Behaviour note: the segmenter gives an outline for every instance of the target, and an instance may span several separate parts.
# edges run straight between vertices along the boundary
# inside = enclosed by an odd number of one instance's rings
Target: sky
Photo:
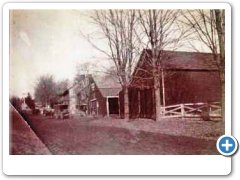
[[[94,27],[88,20],[86,15],[87,13],[82,11],[66,10],[12,10],[10,13],[10,95],[16,95],[20,97],[29,92],[33,95],[34,93],[34,87],[38,78],[42,75],[48,74],[53,75],[56,81],[60,81],[66,79],[72,80],[76,72],[76,65],[86,62],[90,62],[95,63],[96,67],[100,64],[104,64],[104,58],[101,53],[93,48],[86,39],[82,36],[80,32],[86,32],[93,31]]]
[[[89,15],[91,15],[91,10],[11,10],[10,13],[10,96],[15,95],[19,97],[26,96],[27,92],[34,96],[34,87],[36,84],[39,77],[46,74],[53,75],[56,81],[68,79],[72,81],[77,72],[77,65],[89,62],[93,64],[96,69],[106,68],[112,65],[103,54],[94,48],[86,39],[82,34],[87,35],[87,34],[94,35],[101,31],[92,23],[90,21]],[[107,49],[107,43],[102,39],[93,39],[95,44],[102,49]]]

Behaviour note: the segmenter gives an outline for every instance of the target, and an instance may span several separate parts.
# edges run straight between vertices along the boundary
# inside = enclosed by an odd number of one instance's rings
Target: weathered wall
[[[210,72],[204,71],[195,72],[193,71],[178,71],[176,72],[166,73],[164,83],[165,81],[165,98],[166,106],[175,104],[186,103],[209,102],[220,102],[220,83],[217,71]],[[130,118],[139,118],[137,117],[146,118],[150,118],[155,119],[155,103],[154,90],[152,86],[151,88],[145,89],[133,88],[129,88],[130,113]],[[121,116],[123,119],[124,109],[123,94],[121,91],[120,96],[120,104]],[[163,105],[162,82],[160,79],[161,83],[161,100]],[[139,91],[140,93],[140,100],[139,97]]]

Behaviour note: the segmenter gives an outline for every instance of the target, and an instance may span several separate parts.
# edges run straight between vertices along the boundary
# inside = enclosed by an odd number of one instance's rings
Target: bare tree
[[[25,101],[28,107],[33,110],[35,109],[35,101],[32,97],[30,93],[27,93],[27,97],[25,97]]]
[[[99,73],[97,69],[95,68],[99,66],[98,64],[90,62],[81,62],[83,63],[78,63],[76,67],[76,75],[80,75],[85,74],[85,75],[89,74],[96,75]]]
[[[155,99],[156,109],[156,121],[161,121],[161,105],[160,84],[160,80],[161,72],[163,72],[162,61],[163,57],[162,52],[164,50],[176,50],[179,46],[181,41],[186,35],[187,29],[183,30],[178,23],[177,19],[181,14],[179,10],[139,10],[139,19],[143,32],[143,36],[147,36],[147,39],[141,38],[141,35],[138,36],[141,41],[143,45],[143,48],[147,48],[151,50],[151,54],[148,58],[151,60],[153,71],[152,69],[152,74],[154,82]]]
[[[83,63],[79,63],[76,67],[76,74],[74,78],[74,91],[77,96],[77,104],[79,105],[86,104],[86,108],[88,108],[88,105],[90,93],[90,87],[91,89],[89,82],[89,78],[97,72],[93,71],[94,66],[95,65],[89,62],[85,62]],[[87,109],[86,110],[87,112]]]
[[[68,88],[69,84],[69,80],[67,79],[66,79],[56,82],[56,86],[55,90],[56,94],[58,94],[59,95],[64,93],[64,90],[65,92]]]
[[[15,96],[11,96],[10,98],[10,102],[14,108],[18,111],[21,111],[21,106],[23,102],[22,101],[19,97]]]
[[[191,30],[195,36],[193,39],[201,42],[213,53],[214,59],[218,68],[219,72],[219,77],[221,85],[221,93],[222,115],[222,120],[225,121],[225,11],[223,10],[188,10],[184,12],[183,11],[184,20],[182,22],[186,25],[191,28]],[[197,49],[196,47],[193,48]]]
[[[52,99],[54,98],[56,94],[55,90],[56,88],[56,84],[54,79],[53,76],[49,75],[42,75],[44,76],[40,76],[37,82],[34,90],[34,94],[37,102],[40,102],[44,105],[50,105],[48,104],[52,103]]]
[[[44,105],[48,105],[52,106],[60,100],[60,96],[63,96],[67,94],[69,89],[68,87],[69,83],[68,79],[63,80],[56,82],[53,76],[48,74],[47,75],[43,75],[39,77],[34,88],[34,94],[36,102],[41,102],[43,106]]]
[[[94,44],[90,38],[87,38],[90,43],[97,49],[107,56],[114,64],[115,70],[110,73],[115,72],[122,86],[124,93],[124,116],[125,120],[129,120],[129,103],[128,88],[130,84],[131,79],[131,75],[133,68],[133,64],[135,61],[139,52],[136,45],[138,43],[138,39],[136,35],[135,30],[137,22],[137,15],[135,10],[96,10],[91,18],[93,21],[100,29],[104,39],[107,40],[108,50],[105,50],[98,46]]]

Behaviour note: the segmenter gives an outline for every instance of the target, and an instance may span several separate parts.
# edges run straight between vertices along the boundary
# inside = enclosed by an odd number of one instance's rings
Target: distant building
[[[74,91],[74,86],[75,88],[76,84],[75,82],[70,82],[65,91],[58,95],[57,104],[60,105],[68,105],[68,109],[70,117],[75,115],[77,107],[77,100],[76,95]]]
[[[24,111],[30,111],[31,110],[27,104],[26,103],[25,98],[21,98],[23,99],[20,101],[22,101],[21,106],[21,110]]]
[[[24,101],[21,105],[21,110],[23,111],[30,110],[30,109],[26,103]]]

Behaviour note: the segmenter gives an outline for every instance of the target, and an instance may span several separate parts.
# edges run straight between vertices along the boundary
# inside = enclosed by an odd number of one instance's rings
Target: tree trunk
[[[221,111],[222,121],[225,121],[225,74],[224,72],[220,72],[220,76],[221,90],[221,105],[222,109]]]
[[[129,100],[128,89],[126,86],[124,89],[124,120],[127,121],[129,120]]]
[[[161,115],[161,104],[160,89],[160,84],[159,75],[158,77],[155,73],[154,78],[154,86],[155,96],[155,100],[156,106],[155,104],[156,112],[156,121],[160,121],[162,120]]]
[[[219,46],[220,54],[219,71],[220,75],[221,91],[221,100],[222,110],[221,114],[222,116],[222,120],[225,121],[225,13],[223,10],[222,15],[220,10],[215,10],[216,23],[216,27],[218,36]]]
[[[154,85],[155,97],[155,101],[156,105],[155,103],[156,113],[156,120],[157,122],[162,120],[161,113],[161,104],[160,87],[160,78],[159,74],[160,72],[158,68],[157,61],[157,50],[153,44],[152,46],[152,59],[153,73]]]

